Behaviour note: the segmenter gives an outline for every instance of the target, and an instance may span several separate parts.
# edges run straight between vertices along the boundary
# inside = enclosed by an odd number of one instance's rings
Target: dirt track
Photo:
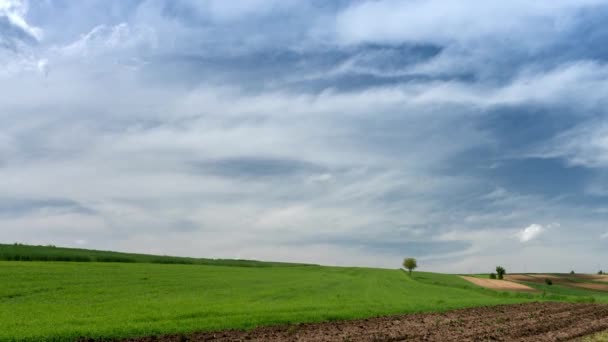
[[[531,303],[527,304],[507,305],[492,307],[485,307],[457,310],[439,314],[417,314],[383,317],[360,320],[259,328],[247,332],[231,331],[165,336],[126,340],[131,342],[192,341],[492,341],[561,341],[573,339],[608,329],[608,305],[559,303]]]

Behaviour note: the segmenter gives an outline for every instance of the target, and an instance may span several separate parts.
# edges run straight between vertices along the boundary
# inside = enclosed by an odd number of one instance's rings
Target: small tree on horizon
[[[496,274],[494,273],[490,273],[489,278],[492,279],[496,279]]]
[[[603,270],[601,270],[597,273],[600,275],[603,275],[604,274]]]
[[[497,278],[502,280],[505,274],[506,274],[506,270],[501,266],[497,266],[496,268]]]
[[[412,270],[417,268],[417,260],[414,258],[405,258],[403,262],[403,266],[409,271],[410,277],[412,273]]]

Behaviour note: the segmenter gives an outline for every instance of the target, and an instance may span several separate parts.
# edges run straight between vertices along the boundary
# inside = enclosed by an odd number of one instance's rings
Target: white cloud
[[[599,0],[574,1],[536,1],[532,3],[521,0],[497,3],[493,2],[442,0],[419,1],[382,0],[357,2],[339,14],[336,21],[336,32],[340,40],[347,43],[370,42],[384,42],[397,43],[402,42],[448,44],[455,42],[463,43],[481,40],[490,37],[502,36],[517,40],[517,44],[544,44],[549,42],[553,33],[567,28],[578,9],[592,6],[604,2]]]
[[[517,235],[520,241],[525,243],[535,239],[539,236],[546,231],[546,228],[538,224],[531,224],[531,225],[525,228],[521,231],[517,233]]]
[[[113,54],[113,59],[124,58],[123,53],[126,52],[131,53],[134,57],[145,51],[156,48],[157,44],[157,40],[155,32],[153,28],[147,26],[133,27],[126,23],[121,23],[113,26],[101,25],[96,26],[89,32],[83,35],[76,41],[64,47],[59,47],[59,53],[66,56],[77,57],[91,57],[96,55],[109,54]]]
[[[38,61],[37,66],[38,69],[40,73],[42,73],[44,76],[48,76],[49,68],[47,59],[42,59]]]
[[[8,18],[9,22],[16,27],[22,30],[26,33],[31,37],[37,40],[41,40],[43,36],[43,31],[39,28],[28,24],[24,18],[28,10],[28,0],[0,0],[0,16],[4,16]]]

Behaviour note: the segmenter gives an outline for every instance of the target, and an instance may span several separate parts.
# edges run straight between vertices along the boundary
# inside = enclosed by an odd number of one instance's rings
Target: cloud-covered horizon
[[[238,1],[135,0],[131,1],[0,1],[0,241],[58,245],[202,257],[263,259],[340,265],[398,267],[403,257],[416,256],[422,269],[451,272],[486,272],[501,263],[509,271],[564,271],[595,272],[607,258],[608,176],[608,106],[608,30],[603,24],[608,14],[608,2],[599,0],[496,4],[471,1]]]

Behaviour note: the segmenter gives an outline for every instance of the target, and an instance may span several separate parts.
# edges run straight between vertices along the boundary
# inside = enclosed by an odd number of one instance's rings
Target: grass
[[[9,261],[53,261],[76,262],[112,262],[135,263],[185,264],[212,265],[250,267],[271,267],[294,266],[305,266],[305,264],[299,264],[275,262],[268,262],[252,260],[226,259],[213,259],[180,257],[127,253],[59,247],[51,246],[34,246],[19,244],[0,244],[0,260]]]
[[[604,332],[593,335],[585,337],[580,340],[583,342],[608,342],[608,332]]]
[[[608,292],[597,291],[580,288],[565,286],[554,283],[552,285],[548,285],[543,283],[523,282],[519,282],[521,283],[541,291],[551,294],[559,295],[564,296],[584,298],[593,298],[593,302],[604,303],[608,303]]]
[[[69,341],[81,336],[110,338],[231,328],[250,328],[260,325],[359,318],[390,314],[445,310],[466,307],[524,302],[536,299],[502,295],[485,290],[478,291],[449,285],[462,285],[456,276],[415,272],[413,279],[400,270],[310,266],[278,267],[235,267],[196,265],[172,265],[139,263],[17,262],[0,262],[0,341]],[[442,281],[436,285],[427,282]]]

